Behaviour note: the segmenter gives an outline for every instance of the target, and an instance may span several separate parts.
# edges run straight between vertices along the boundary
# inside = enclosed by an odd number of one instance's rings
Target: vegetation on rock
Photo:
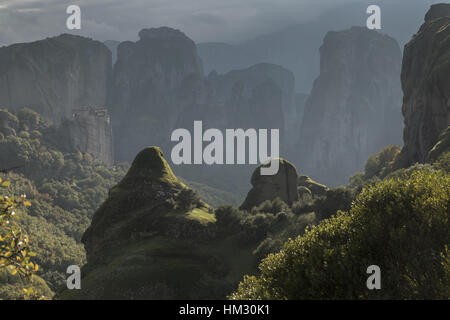
[[[421,170],[413,172],[409,179],[390,178],[375,185],[364,188],[348,212],[338,212],[336,216],[322,221],[319,225],[310,229],[302,236],[287,242],[279,253],[269,255],[260,265],[261,274],[257,276],[246,276],[236,292],[230,297],[234,299],[420,299],[447,299],[449,287],[448,247],[450,240],[448,212],[450,204],[450,174],[439,171]],[[370,291],[364,285],[367,279],[366,268],[372,264],[380,265],[382,272],[383,290]]]

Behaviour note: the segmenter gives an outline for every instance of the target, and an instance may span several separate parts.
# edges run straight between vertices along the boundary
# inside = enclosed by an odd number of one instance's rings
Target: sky
[[[78,34],[102,41],[109,40],[136,40],[138,32],[143,28],[167,26],[181,30],[196,42],[219,42],[238,43],[252,38],[279,30],[287,26],[316,19],[325,12],[329,12],[338,6],[366,3],[366,5],[384,3],[388,7],[395,8],[394,20],[407,18],[408,8],[412,3],[421,8],[415,15],[423,16],[422,7],[428,7],[430,3],[443,1],[421,0],[77,0],[0,0],[0,46],[21,42],[29,42],[64,33]],[[68,17],[66,10],[69,5],[78,5],[81,9],[82,27],[80,31],[71,31],[66,28],[66,21]],[[361,12],[361,19],[365,18],[365,12]]]
[[[165,26],[176,28],[184,32],[196,42],[214,41],[221,42],[239,42],[263,34],[278,30],[288,25],[315,19],[320,14],[336,5],[363,0],[79,0],[0,0],[0,46],[20,42],[25,42],[37,40],[63,33],[76,33],[99,40],[135,40],[139,31],[143,28]],[[82,31],[69,31],[66,27],[66,7],[74,4],[80,6],[82,17]]]

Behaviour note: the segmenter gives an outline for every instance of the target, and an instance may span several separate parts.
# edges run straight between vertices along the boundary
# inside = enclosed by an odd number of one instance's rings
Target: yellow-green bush
[[[339,212],[336,216],[325,220],[296,239],[288,241],[280,252],[268,256],[259,266],[261,272],[259,276],[246,276],[235,293],[231,295],[231,299],[449,299],[449,262],[448,247],[450,243],[449,213],[450,199],[450,174],[425,169],[412,173],[408,179],[395,178],[387,179],[375,185],[364,188],[349,212]],[[381,269],[381,290],[368,290],[365,282],[369,276],[366,272],[369,265],[378,265]]]

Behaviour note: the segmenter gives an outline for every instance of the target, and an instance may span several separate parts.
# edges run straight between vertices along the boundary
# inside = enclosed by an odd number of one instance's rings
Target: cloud
[[[66,12],[66,7],[72,4],[80,5],[82,12],[82,30],[75,33],[101,40],[112,39],[136,39],[138,31],[145,27],[155,27],[164,25],[181,29],[196,41],[237,41],[282,27],[287,24],[307,18],[332,5],[333,0],[184,0],[48,0],[2,0],[0,7],[0,44],[37,40],[45,37],[57,35],[69,31],[65,28]]]
[[[253,37],[280,29],[290,24],[306,21],[318,17],[321,13],[338,5],[359,2],[378,2],[365,0],[218,0],[1,0],[0,9],[0,45],[36,40],[62,33],[74,33],[100,40],[137,40],[137,33],[143,28],[165,26],[173,27],[181,30],[197,42],[210,41],[239,42]],[[73,32],[66,29],[66,8],[73,4],[80,5],[82,12],[82,30]],[[414,0],[388,0],[393,2],[404,3],[410,3]],[[363,20],[365,12],[361,12]]]

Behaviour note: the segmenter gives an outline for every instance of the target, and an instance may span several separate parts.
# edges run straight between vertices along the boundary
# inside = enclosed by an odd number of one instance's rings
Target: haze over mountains
[[[288,25],[243,41],[220,42],[213,39],[197,43],[198,53],[202,60],[205,74],[214,70],[221,74],[236,69],[242,69],[254,64],[263,62],[277,64],[288,69],[294,73],[296,91],[302,93],[310,93],[313,81],[319,72],[319,61],[318,50],[325,35],[328,31],[337,31],[349,28],[353,26],[365,26],[367,17],[366,10],[369,5],[375,4],[380,5],[382,12],[382,28],[381,33],[389,35],[398,41],[401,48],[407,43],[416,31],[415,27],[423,21],[423,14],[435,1],[430,0],[388,1],[366,1],[346,3],[335,3],[325,6],[326,10],[317,18],[310,19],[306,22]],[[113,39],[104,43],[112,50],[114,62],[114,53],[120,41]],[[304,16],[305,12],[301,11],[297,15]]]
[[[3,90],[0,95],[0,105],[13,109],[30,107],[59,124],[62,120],[73,116],[73,109],[89,106],[106,108],[111,117],[113,134],[92,129],[101,139],[92,134],[82,138],[72,137],[73,144],[85,152],[92,149],[114,151],[116,161],[131,161],[139,150],[149,145],[159,145],[168,154],[174,143],[170,141],[171,132],[177,128],[192,129],[193,120],[202,120],[205,128],[279,128],[281,154],[298,166],[300,171],[331,185],[345,184],[351,173],[362,169],[367,156],[387,144],[401,144],[402,121],[400,111],[402,93],[399,88],[401,44],[408,40],[418,24],[416,20],[426,11],[424,2],[382,2],[382,32],[364,32],[365,27],[333,33],[338,37],[331,49],[326,49],[331,38],[329,31],[364,24],[367,17],[365,3],[343,5],[323,14],[317,21],[297,25],[236,45],[209,43],[197,44],[181,31],[167,27],[142,29],[139,33],[139,41],[109,42],[104,43],[78,36],[64,35],[35,42],[0,48],[0,64],[6,65],[0,72]],[[181,166],[174,169],[177,174],[231,191],[244,192],[248,186],[247,177],[255,166],[227,168],[223,166]],[[362,35],[349,38],[342,43],[339,35],[358,33]],[[111,159],[111,155],[102,155],[97,152],[99,159]],[[36,79],[29,83],[17,79]],[[85,123],[99,123],[95,119]],[[389,32],[395,37],[383,36]],[[342,169],[338,174],[335,165]],[[400,14],[406,19],[397,19]],[[378,74],[379,69],[387,72]],[[316,82],[309,97],[315,78]]]
[[[307,93],[311,90],[313,81],[319,72],[319,61],[318,50],[325,35],[328,31],[338,31],[354,26],[365,26],[367,15],[365,14],[368,4],[379,4],[382,11],[382,28],[381,33],[390,35],[399,42],[401,48],[408,42],[416,30],[416,26],[423,22],[423,14],[433,2],[428,0],[420,1],[371,1],[360,3],[336,4],[336,7],[324,13],[317,20],[290,26],[280,30],[260,36],[238,44],[210,42],[198,43],[199,54],[202,59],[206,73],[215,70],[220,73],[227,72],[234,69],[239,69],[258,62],[268,62],[280,65],[292,71],[295,75],[297,92]]]

